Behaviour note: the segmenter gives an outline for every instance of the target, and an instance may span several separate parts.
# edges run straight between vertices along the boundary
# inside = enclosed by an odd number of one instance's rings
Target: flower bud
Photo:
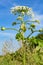
[[[35,20],[35,22],[40,23],[40,21],[39,20]]]
[[[5,27],[1,27],[2,32],[3,31],[7,29]]]
[[[35,28],[35,24],[31,24],[31,27],[34,28]]]
[[[43,32],[43,31],[42,27],[39,31],[39,32]]]

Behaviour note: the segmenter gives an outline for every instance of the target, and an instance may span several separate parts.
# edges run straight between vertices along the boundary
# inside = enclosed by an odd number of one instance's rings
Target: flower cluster
[[[17,7],[13,7],[12,6],[11,11],[13,14],[21,13],[22,15],[26,15],[25,14],[33,16],[34,14],[32,11],[32,9],[26,6],[15,6]]]

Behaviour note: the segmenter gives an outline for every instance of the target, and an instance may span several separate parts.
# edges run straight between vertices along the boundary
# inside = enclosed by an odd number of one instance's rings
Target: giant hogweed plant
[[[30,42],[32,39],[30,40],[30,36],[36,32],[43,32],[43,29],[42,28],[40,30],[36,30],[36,25],[35,25],[37,23],[38,25],[40,23],[39,20],[36,20],[34,19],[34,14],[33,12],[32,9],[26,6],[16,6],[11,8],[11,13],[12,13],[18,18],[16,18],[16,22],[14,22],[12,23],[12,26],[16,26],[16,25],[19,25],[19,28],[16,29],[16,28],[5,28],[5,27],[1,27],[1,29],[2,31],[5,31],[5,30],[14,30],[14,31],[17,31],[16,37],[15,38],[18,40],[18,43],[20,41],[22,42],[22,49],[24,50],[22,51],[23,54],[22,54],[22,60],[21,61],[23,61],[22,63],[23,63],[23,65],[26,65],[26,52],[28,51],[26,49],[27,48],[29,43],[30,43],[30,45],[32,44]],[[26,31],[29,31],[29,33],[26,38],[24,34],[27,34]],[[34,37],[33,40],[34,40]],[[19,54],[19,53],[16,53]],[[20,58],[18,59],[19,60]],[[27,45],[27,47],[26,46]],[[17,15],[17,16],[16,16]],[[30,41],[29,41],[30,40]],[[35,40],[36,41],[36,40]],[[32,49],[31,49],[32,50]],[[21,54],[20,55],[21,55]],[[27,54],[28,55],[28,54]]]
[[[40,30],[36,30],[35,31],[36,27],[35,23],[40,23],[40,21],[39,20],[35,20],[34,18],[34,14],[31,8],[30,8],[26,6],[16,6],[11,8],[11,13],[12,13],[16,16],[17,14],[16,22],[14,22],[13,21],[12,26],[14,26],[18,24],[19,25],[19,29],[17,28],[18,29],[14,28],[9,28],[1,27],[1,29],[2,31],[7,30],[13,30],[17,31],[16,38],[18,41],[21,40],[26,40],[24,39],[28,38],[35,32],[43,32],[43,31],[42,27]],[[29,35],[25,38],[24,33],[28,30],[30,34],[27,34]],[[25,19],[26,17],[26,21]],[[31,32],[30,33],[30,31],[31,31]]]

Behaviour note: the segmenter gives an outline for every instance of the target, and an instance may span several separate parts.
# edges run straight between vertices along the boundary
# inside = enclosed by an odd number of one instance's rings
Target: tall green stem
[[[23,38],[22,42],[23,46],[23,65],[26,65],[26,60],[25,55],[26,57],[25,53],[25,49],[24,42],[24,38]],[[23,37],[24,37],[24,33],[23,32]]]

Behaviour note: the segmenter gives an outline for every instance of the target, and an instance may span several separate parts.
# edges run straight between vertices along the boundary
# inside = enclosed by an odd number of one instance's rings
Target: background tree
[[[9,41],[5,41],[3,45],[2,51],[3,53],[3,55],[10,53],[10,54],[14,52],[14,47],[12,43],[13,43],[13,40],[11,38]]]

